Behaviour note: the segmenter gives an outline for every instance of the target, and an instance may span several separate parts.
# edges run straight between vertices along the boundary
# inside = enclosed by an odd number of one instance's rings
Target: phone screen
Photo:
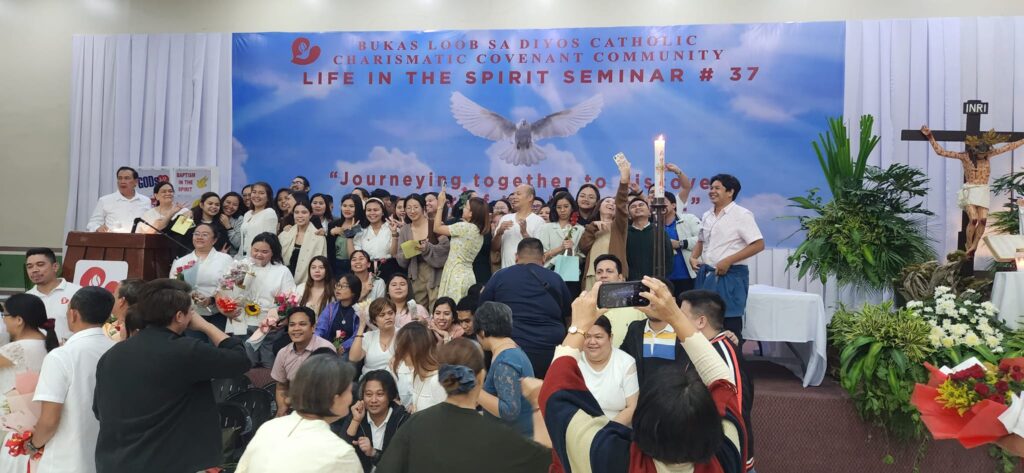
[[[631,282],[609,283],[603,283],[599,289],[598,298],[598,307],[607,309],[614,308],[627,307],[648,306],[650,302],[639,294],[647,291],[647,287],[640,281],[633,281]]]

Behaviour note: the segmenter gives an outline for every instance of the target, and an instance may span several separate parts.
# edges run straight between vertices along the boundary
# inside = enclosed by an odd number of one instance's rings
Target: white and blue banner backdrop
[[[786,198],[825,184],[809,143],[826,124],[826,118],[843,113],[844,22],[775,24],[478,31],[398,32],[248,33],[233,35],[233,189],[261,179],[281,188],[296,174],[310,178],[314,190],[339,196],[357,186],[389,189],[402,193],[438,191],[442,177],[455,189],[477,189],[491,200],[510,193],[517,183],[531,183],[544,198],[560,185],[574,190],[584,183],[594,183],[604,196],[614,194],[618,174],[611,156],[621,151],[632,161],[637,182],[648,185],[653,173],[653,139],[665,136],[668,162],[677,163],[695,182],[688,210],[698,215],[708,209],[707,180],[716,173],[734,174],[743,182],[739,202],[756,213],[768,246],[796,247],[802,239],[795,235],[796,221],[777,218],[791,213]],[[680,185],[669,173],[666,187],[675,191]]]
[[[641,180],[649,179],[653,170],[652,140],[659,134],[667,139],[667,158],[698,180],[688,209],[697,215],[708,207],[701,181],[720,171],[735,174],[744,183],[739,202],[755,211],[771,248],[756,257],[751,282],[826,294],[826,303],[863,301],[784,271],[786,257],[803,237],[788,237],[796,227],[785,199],[824,184],[810,144],[825,127],[825,117],[843,114],[854,123],[860,114],[872,114],[881,143],[871,159],[873,165],[907,164],[926,170],[931,179],[929,231],[938,255],[954,249],[960,218],[954,196],[962,181],[959,163],[935,156],[926,143],[900,141],[900,131],[928,124],[934,129],[963,129],[962,101],[976,98],[992,104],[981,128],[1024,131],[1024,17],[972,17],[821,23],[602,28],[500,31],[77,35],[73,38],[70,173],[66,230],[83,228],[98,197],[115,189],[114,169],[123,164],[144,167],[216,166],[221,190],[262,179],[283,188],[296,173],[310,177],[315,190],[339,196],[355,186],[392,188],[404,193],[437,190],[437,176],[495,197],[507,194],[517,177],[537,186],[541,195],[549,195],[555,182],[575,188],[588,177],[608,195],[617,176],[610,157],[620,150],[629,156]],[[532,125],[520,152],[490,138],[509,127],[505,121]],[[1020,152],[993,161],[993,177],[1021,168]],[[538,122],[548,115],[572,109],[571,120]],[[997,195],[992,204],[1000,207],[1006,198]],[[962,150],[962,144],[946,143],[948,149]]]

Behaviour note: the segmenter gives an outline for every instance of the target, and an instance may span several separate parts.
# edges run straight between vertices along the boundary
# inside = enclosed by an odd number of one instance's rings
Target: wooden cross
[[[989,103],[978,100],[969,100],[963,104],[963,113],[967,115],[965,131],[941,130],[932,130],[932,134],[936,141],[944,142],[966,142],[968,136],[980,137],[982,133],[980,125],[981,115],[988,113]],[[929,141],[919,128],[912,130],[902,130],[901,141]],[[969,220],[966,213],[962,213],[962,229],[958,235],[958,248],[964,249],[966,245],[966,230]],[[1024,132],[999,132],[995,133],[1008,136],[1007,142],[1017,141],[1024,138]]]

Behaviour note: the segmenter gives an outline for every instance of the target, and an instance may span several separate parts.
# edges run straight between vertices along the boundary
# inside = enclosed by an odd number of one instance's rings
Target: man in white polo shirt
[[[535,190],[532,186],[523,184],[517,187],[511,197],[514,213],[503,216],[494,230],[493,241],[500,242],[491,244],[500,247],[501,257],[501,267],[506,268],[516,265],[516,256],[518,245],[524,238],[536,237],[539,227],[545,223],[543,219],[532,211],[532,203],[535,197]]]
[[[742,187],[736,177],[726,174],[719,174],[712,177],[709,195],[713,208],[705,213],[702,219],[696,245],[690,257],[690,265],[697,270],[695,288],[717,292],[726,303],[724,328],[733,332],[741,339],[739,344],[742,348],[742,330],[749,283],[749,270],[747,264],[749,258],[764,250],[764,240],[751,211],[734,203]]]
[[[52,350],[44,360],[33,400],[41,403],[41,412],[30,442],[30,449],[47,447],[39,465],[39,471],[55,473],[91,473],[96,471],[95,452],[99,429],[99,423],[92,409],[96,379],[97,364],[100,358],[115,343],[103,333],[102,325],[109,316],[114,304],[113,295],[103,288],[92,286],[83,288],[75,294],[70,303],[65,328],[74,333],[63,346]]]
[[[54,252],[48,248],[33,248],[26,251],[26,271],[30,279],[35,285],[27,293],[32,294],[42,299],[45,304],[48,318],[54,318],[58,339],[62,342],[68,339],[71,335],[67,325],[66,311],[72,297],[81,287],[58,277],[59,265],[56,260]]]
[[[87,230],[91,232],[118,232],[125,233],[130,232],[136,218],[141,218],[144,213],[152,207],[151,199],[137,193],[138,177],[137,171],[131,167],[123,166],[116,171],[118,191],[101,197],[98,201],[94,211],[87,225]]]

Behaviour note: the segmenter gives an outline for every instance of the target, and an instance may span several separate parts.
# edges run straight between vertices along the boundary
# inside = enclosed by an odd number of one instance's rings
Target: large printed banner
[[[401,193],[437,191],[442,178],[456,189],[477,189],[491,200],[509,194],[518,183],[532,184],[543,198],[562,185],[574,191],[583,183],[594,183],[604,195],[613,195],[618,174],[611,156],[623,151],[633,164],[635,181],[645,187],[653,171],[653,140],[665,136],[667,161],[679,165],[696,183],[687,208],[698,216],[708,208],[708,178],[719,172],[734,174],[743,182],[739,202],[755,212],[769,246],[796,246],[800,239],[791,237],[797,222],[778,218],[792,213],[785,198],[825,185],[810,143],[826,125],[826,118],[843,113],[844,23],[822,23],[479,31],[280,33],[235,33],[233,53],[233,189],[260,180],[285,188],[295,174],[309,177],[314,191],[340,196],[355,187],[382,188]],[[678,190],[680,182],[668,175],[668,190]]]

